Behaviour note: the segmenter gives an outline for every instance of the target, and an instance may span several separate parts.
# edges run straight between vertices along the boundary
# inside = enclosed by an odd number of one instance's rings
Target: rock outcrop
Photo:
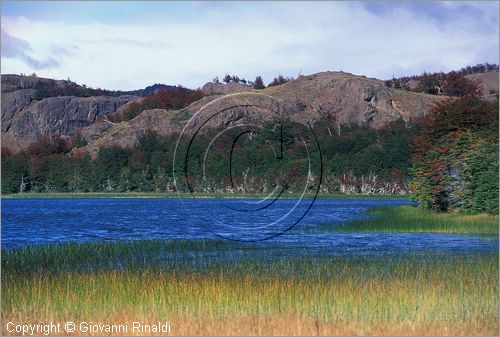
[[[36,89],[24,89],[2,92],[1,109],[1,114],[2,145],[17,150],[42,137],[53,135],[60,135],[73,136],[76,131],[85,127],[96,121],[99,117],[123,108],[129,103],[140,98],[136,96],[120,96],[116,97],[108,96],[81,97],[69,96],[49,97],[39,101],[35,100]],[[11,88],[12,84],[7,84]]]
[[[404,91],[385,87],[383,81],[342,72],[324,72],[302,77],[281,85],[259,90],[248,89],[217,98],[209,105],[202,110],[202,114],[206,116],[219,111],[225,112],[209,121],[212,127],[224,127],[239,122],[257,122],[261,120],[276,118],[286,118],[302,124],[313,123],[318,120],[327,118],[334,121],[340,126],[350,124],[364,125],[375,128],[380,128],[395,120],[401,119],[408,121],[423,116],[428,110],[429,103],[442,99],[441,97]],[[198,111],[201,107],[201,102],[197,102],[187,109],[192,112]],[[196,126],[196,117],[192,124]],[[203,119],[203,115],[198,118]]]
[[[229,84],[208,82],[201,88],[202,92],[206,95],[228,94],[233,93],[247,91],[253,88],[251,86],[239,83],[227,83]]]
[[[41,85],[46,85],[61,88],[77,85],[71,81],[65,80],[56,80],[48,78],[44,78],[33,76],[24,76],[11,74],[1,75],[1,89],[2,93],[11,92],[24,89],[35,89]]]

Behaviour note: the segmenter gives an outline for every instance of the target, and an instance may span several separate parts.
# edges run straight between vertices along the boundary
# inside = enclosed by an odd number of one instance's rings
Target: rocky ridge
[[[47,97],[36,101],[36,81],[54,81],[57,86],[69,85],[73,82],[8,75],[2,76],[2,145],[18,150],[41,137],[53,135],[73,136],[78,130],[89,144],[77,151],[87,151],[95,155],[100,147],[113,145],[133,146],[142,135],[150,129],[162,135],[167,135],[181,131],[188,121],[185,132],[192,133],[209,117],[209,121],[203,125],[207,128],[221,128],[244,123],[258,124],[272,119],[289,119],[297,123],[314,125],[317,121],[326,119],[338,129],[350,124],[365,125],[374,128],[381,128],[393,121],[402,119],[407,122],[423,116],[429,110],[429,105],[444,97],[415,93],[386,87],[383,81],[343,72],[323,72],[297,78],[284,84],[260,90],[241,84],[206,83],[201,89],[207,96],[182,110],[166,110],[160,109],[146,110],[130,121],[113,124],[107,120],[104,115],[125,109],[128,104],[142,98],[133,95],[80,97],[72,96]]]
[[[155,131],[162,135],[167,135],[181,131],[186,125],[186,133],[193,133],[204,123],[203,128],[222,128],[245,123],[259,124],[265,121],[285,118],[303,124],[313,124],[322,119],[328,119],[337,125],[339,129],[348,124],[365,125],[374,128],[381,128],[391,122],[398,120],[410,121],[426,114],[430,104],[444,98],[436,96],[409,92],[386,87],[383,81],[342,72],[324,72],[302,77],[281,85],[259,90],[255,90],[248,86],[239,85],[235,86],[220,84],[206,84],[203,88],[215,94],[206,97],[181,110],[165,110],[161,109],[147,110],[128,122],[117,123],[98,135],[94,133],[87,146],[77,151],[88,151],[94,156],[100,147],[112,145],[133,146],[143,134],[149,130]]]

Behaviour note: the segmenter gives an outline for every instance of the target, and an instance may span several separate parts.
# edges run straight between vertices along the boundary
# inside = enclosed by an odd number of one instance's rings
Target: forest
[[[35,192],[77,192],[110,191],[174,192],[172,174],[174,149],[179,135],[161,136],[153,132],[147,132],[133,149],[116,146],[101,148],[93,160],[90,155],[70,154],[76,142],[59,137],[45,138],[29,146],[25,151],[15,154],[4,148],[2,152],[2,193]],[[392,193],[403,193],[407,190],[406,179],[410,173],[410,135],[416,131],[415,127],[407,128],[402,121],[382,130],[374,130],[367,127],[355,126],[347,127],[339,134],[330,135],[325,127],[318,123],[314,128],[320,143],[325,174],[324,192],[335,192],[370,193],[369,189],[361,191],[363,179],[372,178],[372,189],[380,189],[379,193],[391,193],[382,189],[384,184],[392,186]],[[253,181],[244,185],[245,192],[261,192],[274,183],[276,170],[282,171],[291,186],[308,174],[304,166],[304,144],[297,136],[305,126],[284,123],[280,121],[283,125],[286,160],[280,163],[276,158],[276,152],[280,145],[278,132],[271,132],[276,123],[270,122],[263,128],[269,130],[268,134],[253,138],[244,136],[236,145],[232,163],[233,179],[238,185],[243,184],[244,176]],[[211,190],[223,192],[229,189],[228,144],[233,135],[229,134],[212,145],[207,168],[212,185]],[[193,147],[203,151],[210,143],[211,134],[199,136]],[[318,158],[318,148],[310,145],[309,150],[312,158]],[[195,169],[200,165],[194,165],[189,174],[195,176],[201,173]],[[190,156],[197,157],[197,151],[191,151]],[[178,160],[185,160],[181,155]],[[207,190],[196,190],[203,193]],[[181,162],[178,167],[183,167]]]

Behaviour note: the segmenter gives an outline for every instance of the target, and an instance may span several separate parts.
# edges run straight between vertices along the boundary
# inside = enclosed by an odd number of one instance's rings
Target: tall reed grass
[[[170,320],[173,334],[339,334],[414,334],[418,333],[433,334],[498,334],[498,253],[489,253],[454,256],[418,255],[356,257],[261,257],[234,259],[235,245],[224,242],[172,242],[149,241],[127,244],[113,243],[51,246],[4,251],[2,255],[2,321],[66,321],[121,322],[125,320]],[[164,255],[161,259],[146,261],[152,257]]]
[[[345,223],[336,223],[329,225],[319,226],[323,229],[346,232],[421,232],[444,233],[479,234],[488,234],[499,235],[499,220],[498,215],[485,214],[473,215],[468,215],[456,212],[440,213],[412,206],[401,206],[399,207],[386,207],[374,208],[368,211],[369,216],[362,219],[355,220]]]

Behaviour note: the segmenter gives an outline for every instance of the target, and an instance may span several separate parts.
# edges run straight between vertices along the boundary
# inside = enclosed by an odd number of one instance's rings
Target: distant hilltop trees
[[[276,76],[271,83],[269,83],[268,87],[280,85],[288,82],[294,80],[294,78],[292,77],[286,77],[286,78],[280,74],[277,78]]]
[[[477,89],[472,80],[468,79],[466,75],[496,71],[499,71],[499,66],[495,64],[484,63],[465,67],[457,71],[452,71],[447,73],[439,72],[429,73],[425,72],[421,75],[407,76],[396,78],[394,77],[390,80],[385,81],[385,86],[399,89],[404,89],[410,91],[436,95],[461,96],[465,96],[471,93],[471,90]]]
[[[232,83],[239,83],[247,85],[252,86],[256,89],[262,89],[266,88],[263,79],[260,75],[256,77],[254,81],[247,80],[236,75],[231,75],[227,74],[223,77],[222,82],[227,84]],[[276,77],[269,83],[267,87],[277,86],[289,82],[295,79],[292,77],[285,77],[281,74]],[[222,83],[217,75],[212,81],[214,83]]]
[[[85,85],[79,85],[69,79],[65,81],[59,81],[43,79],[39,78],[33,87],[36,91],[34,99],[41,100],[48,97],[67,96],[86,97],[107,95],[108,96],[119,96],[125,93],[122,92],[106,90],[98,88],[96,90]],[[34,72],[30,77],[38,78]]]
[[[248,84],[246,83],[250,82],[243,78],[239,78],[239,76],[226,74],[223,78],[222,81],[227,84],[230,83],[237,83]],[[219,77],[217,76],[211,81],[214,83],[220,83]]]
[[[54,79],[38,77],[36,73],[33,73],[29,75],[21,73],[19,77],[31,79],[28,81],[24,81],[24,86],[19,86],[15,89],[23,89],[27,88],[37,90],[34,96],[35,100],[41,100],[45,98],[63,96],[89,97],[96,96],[115,96],[129,95],[146,96],[159,93],[160,91],[165,90],[172,92],[180,88],[184,88],[180,85],[176,86],[156,83],[143,89],[129,91],[113,90],[108,90],[99,88],[95,89],[84,84],[78,84],[69,78],[66,80],[54,80]]]

